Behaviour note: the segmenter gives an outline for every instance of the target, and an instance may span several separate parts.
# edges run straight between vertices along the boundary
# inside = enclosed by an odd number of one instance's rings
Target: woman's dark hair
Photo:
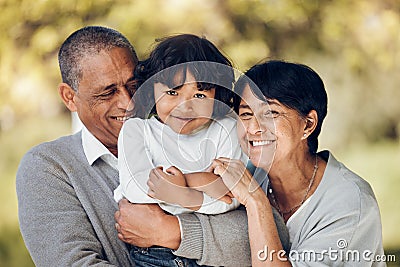
[[[135,78],[139,89],[135,95],[135,109],[144,109],[144,116],[155,113],[154,92],[154,83],[162,83],[172,89],[178,88],[184,84],[186,80],[186,72],[189,71],[194,77],[200,90],[207,90],[215,88],[215,97],[213,113],[213,118],[223,117],[233,108],[233,93],[232,89],[234,81],[234,74],[231,61],[219,51],[216,46],[206,39],[190,34],[181,34],[179,35],[171,36],[158,40],[155,47],[146,60],[140,62],[135,69]],[[176,80],[178,76],[181,80]]]
[[[275,99],[287,107],[296,110],[302,116],[307,116],[311,110],[316,110],[318,117],[318,122],[316,128],[307,140],[310,153],[315,154],[318,148],[318,137],[321,131],[322,124],[327,112],[327,94],[322,80],[316,72],[309,67],[305,65],[281,61],[268,61],[264,63],[256,65],[249,69],[237,82],[234,90],[237,95],[234,99],[234,109],[238,113],[240,98],[246,85],[249,85],[255,96],[262,100],[270,99],[271,100]]]

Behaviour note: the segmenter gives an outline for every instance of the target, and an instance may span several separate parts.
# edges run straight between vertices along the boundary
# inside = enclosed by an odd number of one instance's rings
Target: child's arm
[[[231,205],[233,196],[220,177],[211,172],[196,172],[192,173],[184,174],[187,186],[191,188],[205,193],[213,198],[218,199],[227,203]]]
[[[118,164],[120,184],[114,192],[114,197],[117,202],[124,197],[133,203],[157,203],[158,201],[149,197],[147,194],[148,189],[146,184],[148,179],[149,173],[154,167],[151,159],[147,151],[146,142],[146,135],[145,130],[147,121],[136,118],[133,118],[126,121],[122,127],[118,140]]]
[[[185,177],[181,171],[175,167],[172,166],[164,172],[162,167],[155,168],[150,172],[149,177],[147,184],[149,188],[148,195],[153,198],[161,200],[171,204],[177,204],[181,206],[195,211],[199,210],[203,203],[203,193],[194,189],[187,187]]]

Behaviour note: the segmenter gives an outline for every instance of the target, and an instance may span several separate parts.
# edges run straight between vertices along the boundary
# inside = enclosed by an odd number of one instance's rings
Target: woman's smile
[[[252,140],[254,141],[249,141],[250,145],[254,147],[269,145],[274,143],[276,141],[272,140]]]

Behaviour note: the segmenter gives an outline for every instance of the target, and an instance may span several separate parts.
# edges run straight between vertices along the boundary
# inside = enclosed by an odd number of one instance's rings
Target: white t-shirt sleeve
[[[228,117],[225,118],[218,121],[218,122],[222,129],[219,136],[219,140],[217,148],[217,157],[224,157],[232,159],[238,159],[243,160],[245,164],[248,163],[244,161],[245,157],[243,155],[239,142],[237,134],[236,121],[235,119]]]
[[[220,126],[219,132],[217,148],[217,158],[224,157],[234,159],[240,159],[243,161],[242,151],[239,144],[237,136],[236,126],[236,122],[233,118],[227,117],[217,121],[216,122],[219,128]],[[234,198],[232,199],[232,203],[228,204],[220,200],[214,199],[203,192],[203,203],[200,209],[196,212],[204,214],[218,214],[226,212],[232,210],[236,209],[240,204],[238,200]]]
[[[131,203],[158,203],[159,201],[150,197],[147,195],[148,189],[147,183],[150,171],[155,168],[146,147],[146,138],[145,133],[146,121],[137,118],[133,118],[125,122],[121,130],[118,140],[118,164],[120,181],[120,185],[114,192],[114,197],[117,202],[123,197],[127,198]]]

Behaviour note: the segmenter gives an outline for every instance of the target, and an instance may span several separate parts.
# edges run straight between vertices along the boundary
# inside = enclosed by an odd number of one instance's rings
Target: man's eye
[[[202,99],[207,97],[206,96],[206,95],[199,93],[198,93],[193,96],[196,98]]]
[[[113,89],[111,90],[110,90],[100,95],[100,97],[107,98],[105,97],[109,97],[113,95],[114,95],[117,90],[118,89]]]
[[[179,94],[174,90],[170,90],[166,91],[166,94],[168,95],[175,96]]]
[[[131,94],[133,95],[136,92],[137,88],[137,82],[134,80],[130,81],[128,81],[125,86],[126,90]]]

